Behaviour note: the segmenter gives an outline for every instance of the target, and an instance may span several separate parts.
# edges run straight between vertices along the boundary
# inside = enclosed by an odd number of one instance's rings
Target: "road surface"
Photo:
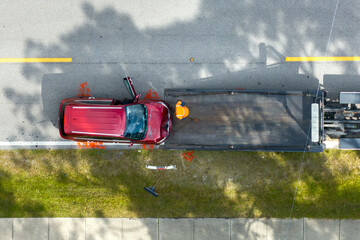
[[[355,0],[285,1],[220,1],[200,0],[140,2],[128,1],[73,1],[67,0],[52,2],[42,0],[34,1],[0,1],[0,86],[2,93],[0,97],[1,112],[0,121],[0,147],[38,147],[53,148],[60,147],[76,147],[76,143],[63,142],[60,138],[57,127],[58,108],[61,99],[81,94],[81,83],[85,94],[97,97],[123,98],[128,97],[121,80],[123,76],[133,76],[135,86],[143,97],[163,97],[164,88],[233,88],[256,89],[316,89],[319,85],[329,91],[329,96],[336,97],[338,91],[360,91],[360,63],[355,61],[286,62],[285,57],[354,56],[360,56],[360,33],[358,29],[360,18],[360,2]],[[70,58],[72,62],[14,62],[10,58]]]

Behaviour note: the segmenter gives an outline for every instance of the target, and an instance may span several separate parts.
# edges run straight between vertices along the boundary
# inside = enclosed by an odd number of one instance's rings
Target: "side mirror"
[[[134,88],[133,85],[132,81],[130,77],[126,77],[128,78],[123,78],[123,80],[124,84],[131,96],[134,100],[135,101],[137,101],[138,97],[137,96]]]

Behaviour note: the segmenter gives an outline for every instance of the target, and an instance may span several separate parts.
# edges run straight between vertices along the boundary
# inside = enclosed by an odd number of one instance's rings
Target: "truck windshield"
[[[145,105],[139,104],[135,104],[137,105],[132,105],[128,106],[125,108],[126,116],[126,124],[125,128],[124,137],[137,140],[141,140],[145,138],[146,134],[147,126],[147,110]]]

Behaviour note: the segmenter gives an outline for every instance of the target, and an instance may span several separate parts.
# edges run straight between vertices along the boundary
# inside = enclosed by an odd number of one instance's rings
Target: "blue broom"
[[[160,181],[164,174],[167,169],[167,167],[165,167],[160,176],[154,185],[149,187],[144,187],[145,190],[149,192],[153,195],[157,197],[158,197],[158,194],[156,190],[156,186]]]

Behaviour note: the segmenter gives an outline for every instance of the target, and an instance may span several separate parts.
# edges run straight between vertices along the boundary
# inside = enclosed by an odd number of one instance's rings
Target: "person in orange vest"
[[[186,107],[184,102],[180,100],[179,100],[176,105],[176,117],[181,120],[185,118],[189,115],[189,109]]]

